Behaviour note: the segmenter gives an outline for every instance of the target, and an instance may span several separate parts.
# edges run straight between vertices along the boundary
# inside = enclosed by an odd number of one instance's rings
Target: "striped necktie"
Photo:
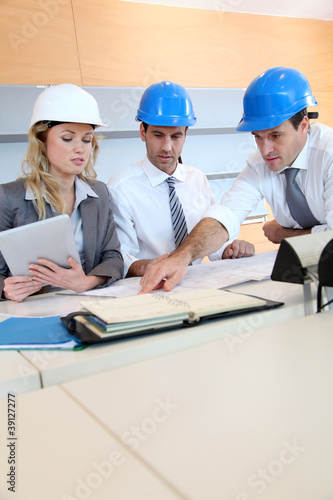
[[[176,248],[181,244],[188,234],[186,221],[182,206],[175,189],[175,178],[172,176],[165,179],[169,187],[169,195],[170,207],[174,232],[174,236]]]
[[[292,216],[297,223],[304,229],[311,228],[316,225],[319,225],[320,223],[314,216],[311,211],[304,195],[295,180],[295,178],[299,170],[299,169],[290,167],[284,170],[286,178],[286,200],[290,210]]]

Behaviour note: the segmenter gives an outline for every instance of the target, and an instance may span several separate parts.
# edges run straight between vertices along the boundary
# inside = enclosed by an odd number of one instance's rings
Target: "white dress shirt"
[[[98,196],[88,184],[81,179],[75,176],[75,203],[73,211],[70,217],[71,223],[73,230],[75,240],[79,253],[81,264],[83,269],[85,270],[85,258],[83,238],[82,219],[79,207],[80,203],[84,200],[89,196],[98,198]]]
[[[109,180],[108,184],[111,196],[113,213],[117,227],[118,237],[120,241],[125,264],[125,276],[132,262],[143,259],[152,259],[175,250],[174,236],[169,201],[169,190],[168,185],[165,181],[169,176],[151,163],[146,156],[143,160],[128,167]],[[176,180],[176,191],[182,205],[189,233],[201,219],[206,209],[215,203],[213,194],[205,174],[198,169],[179,163],[173,175]],[[211,258],[221,258],[223,247]],[[197,259],[194,263],[200,263],[202,259]]]
[[[299,224],[293,219],[286,201],[286,179],[283,170],[276,172],[271,172],[261,156],[260,151],[256,151],[248,158],[246,168],[239,174],[229,191],[224,194],[220,203],[207,211],[205,215],[216,219],[222,222],[225,216],[225,210],[231,210],[238,220],[233,230],[238,231],[239,226],[250,212],[256,208],[260,200],[265,198],[269,204],[275,219],[283,227],[299,229]],[[311,125],[306,144],[292,166],[300,169],[295,179],[305,196],[311,211],[320,223],[312,228],[312,232],[324,231],[333,228],[333,129],[324,125],[317,123]],[[232,235],[232,227],[229,231]]]

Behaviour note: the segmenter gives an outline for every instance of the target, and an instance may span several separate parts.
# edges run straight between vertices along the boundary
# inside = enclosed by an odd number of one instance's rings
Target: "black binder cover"
[[[282,240],[276,258],[274,266],[272,271],[271,278],[274,281],[288,282],[298,284],[304,284],[304,279],[306,275],[306,270],[302,266],[299,258],[295,250],[286,240]]]
[[[198,321],[192,322],[186,320],[181,323],[174,326],[162,327],[155,328],[153,327],[129,333],[116,333],[105,337],[101,337],[95,333],[82,323],[77,320],[78,317],[93,316],[90,312],[82,312],[80,311],[68,314],[67,316],[61,318],[62,323],[64,324],[69,333],[71,333],[82,341],[87,344],[103,343],[135,336],[160,333],[165,331],[177,329],[184,327],[191,327],[201,323],[207,320],[235,316],[259,311],[263,311],[284,305],[284,303],[260,298],[266,302],[262,305],[254,306],[250,308],[248,307],[243,309],[233,310],[201,317]],[[259,297],[252,296],[252,297],[259,298]]]

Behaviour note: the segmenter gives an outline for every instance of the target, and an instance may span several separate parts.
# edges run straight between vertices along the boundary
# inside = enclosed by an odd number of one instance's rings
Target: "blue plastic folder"
[[[60,317],[44,317],[40,318],[10,318],[0,323],[0,350],[11,349],[19,350],[28,349],[69,349],[71,350],[81,348],[83,343],[68,332],[62,323]]]

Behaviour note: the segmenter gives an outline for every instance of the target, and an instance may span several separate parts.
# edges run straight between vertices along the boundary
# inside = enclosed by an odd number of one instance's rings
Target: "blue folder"
[[[9,349],[21,350],[26,349],[76,349],[81,347],[83,343],[68,332],[62,323],[60,317],[24,318],[16,318],[14,317],[0,322],[0,350]]]

